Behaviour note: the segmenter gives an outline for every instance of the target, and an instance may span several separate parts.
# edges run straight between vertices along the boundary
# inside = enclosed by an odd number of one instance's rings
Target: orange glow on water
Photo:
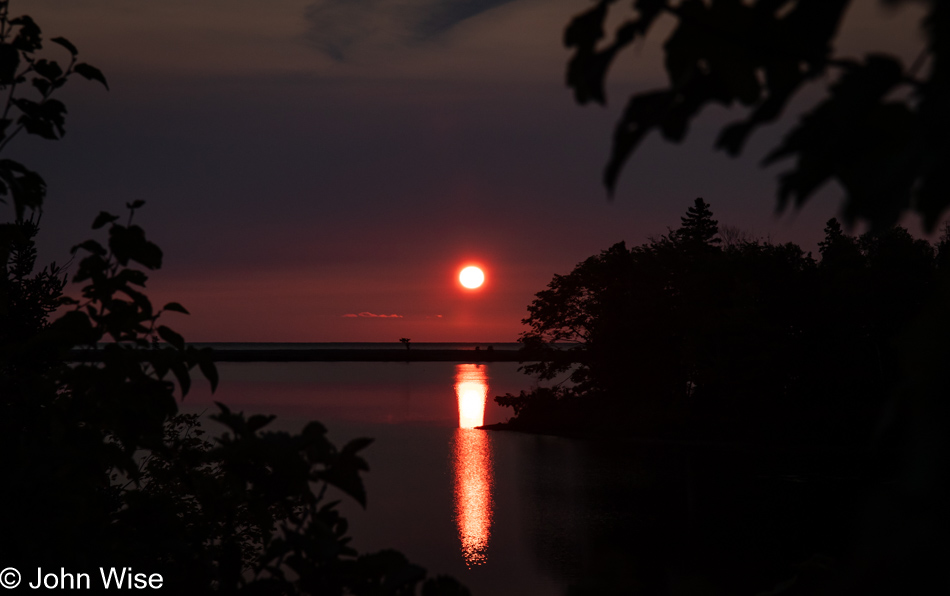
[[[458,401],[459,415],[459,427],[470,429],[484,424],[484,413],[488,390],[487,376],[484,368],[475,364],[458,364],[456,368],[456,380],[455,387]]]
[[[463,558],[469,567],[486,563],[493,513],[493,500],[492,496],[493,476],[492,452],[490,438],[487,432],[473,428],[483,424],[485,403],[488,391],[487,376],[484,367],[472,364],[458,364],[456,370],[456,389],[459,411],[459,428],[455,432],[453,449],[455,473],[455,490],[456,516]]]

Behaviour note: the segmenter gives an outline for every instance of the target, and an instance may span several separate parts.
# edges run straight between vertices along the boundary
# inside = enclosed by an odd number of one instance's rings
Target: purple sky
[[[651,136],[624,171],[615,200],[608,202],[600,182],[613,124],[630,92],[664,85],[660,59],[664,30],[627,52],[611,74],[608,108],[576,106],[562,80],[568,53],[561,45],[563,27],[590,3],[580,0],[270,0],[165,0],[156,3],[121,0],[15,0],[10,12],[31,14],[49,38],[64,35],[80,49],[80,58],[103,69],[112,90],[77,79],[59,96],[69,107],[66,138],[57,142],[18,139],[9,154],[45,176],[50,187],[41,232],[41,261],[67,261],[69,247],[90,236],[89,225],[100,209],[121,213],[125,202],[142,198],[148,203],[136,218],[165,252],[165,268],[151,277],[149,291],[155,303],[177,299],[192,311],[191,317],[171,315],[167,322],[193,341],[458,341],[515,341],[529,302],[556,274],[620,240],[636,245],[673,227],[697,195],[706,198],[719,221],[780,242],[795,241],[814,251],[825,221],[838,211],[838,189],[828,188],[798,213],[775,216],[775,178],[782,165],[764,171],[755,165],[797,118],[795,111],[751,141],[741,160],[711,150],[718,128],[743,114],[710,108],[697,122],[685,144],[675,147]],[[874,0],[856,0],[837,45],[840,54],[857,55],[867,48],[896,53],[909,63],[922,47],[913,8],[890,14]],[[479,292],[461,291],[454,276],[469,260],[483,263],[489,280]],[[798,100],[797,111],[820,95],[817,87]],[[399,317],[346,316],[362,313]]]

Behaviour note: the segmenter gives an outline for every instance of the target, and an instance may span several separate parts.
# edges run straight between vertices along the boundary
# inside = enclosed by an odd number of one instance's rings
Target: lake
[[[617,512],[590,498],[601,487],[617,483],[610,465],[599,465],[595,448],[569,439],[477,430],[472,427],[506,420],[511,411],[496,405],[491,397],[531,387],[532,379],[517,371],[517,363],[462,364],[430,362],[306,362],[302,363],[220,363],[221,386],[213,398],[202,379],[184,402],[184,411],[213,411],[213,399],[243,412],[277,414],[273,429],[298,430],[311,418],[325,423],[336,445],[363,435],[376,440],[364,453],[372,469],[364,476],[369,498],[365,511],[346,498],[342,509],[349,520],[354,547],[365,553],[392,547],[402,552],[431,573],[456,576],[476,594],[563,594],[590,554],[590,529],[609,524]],[[206,422],[212,432],[217,424]]]
[[[364,477],[369,499],[366,510],[341,495],[354,546],[360,553],[395,548],[433,575],[452,574],[478,595],[524,595],[602,594],[644,590],[648,593],[765,593],[807,569],[825,569],[831,554],[840,553],[851,530],[859,486],[850,478],[853,464],[825,452],[774,450],[739,445],[655,445],[626,441],[588,441],[474,429],[479,425],[505,421],[511,412],[494,404],[492,396],[531,388],[532,379],[518,372],[518,363],[382,362],[218,363],[222,383],[213,398],[202,380],[184,402],[184,411],[214,411],[213,399],[241,412],[277,414],[271,429],[297,431],[309,420],[321,420],[338,446],[355,437],[372,437],[376,441],[363,453],[371,468]]]

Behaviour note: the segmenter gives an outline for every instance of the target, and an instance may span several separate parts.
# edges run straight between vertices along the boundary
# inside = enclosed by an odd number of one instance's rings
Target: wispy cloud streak
[[[317,0],[306,7],[305,16],[308,27],[305,36],[312,45],[336,60],[344,60],[352,49],[361,45],[405,45],[426,40],[442,34],[467,19],[515,0]]]

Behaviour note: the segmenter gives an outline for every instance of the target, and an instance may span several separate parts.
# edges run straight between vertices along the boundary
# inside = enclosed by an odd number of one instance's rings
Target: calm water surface
[[[511,412],[494,404],[493,396],[529,388],[532,380],[517,371],[517,363],[464,364],[440,363],[220,363],[221,385],[215,396],[197,389],[185,401],[186,411],[213,410],[214,399],[246,413],[271,413],[279,416],[271,428],[296,430],[312,418],[324,422],[337,445],[361,435],[377,439],[364,453],[372,468],[365,477],[369,498],[365,511],[345,498],[343,508],[351,524],[352,543],[361,553],[395,547],[433,574],[452,574],[478,594],[563,594],[593,552],[594,533],[623,517],[613,497],[604,502],[598,495],[613,494],[626,479],[616,474],[616,462],[606,462],[593,446],[564,439],[477,430],[472,427],[506,420]]]

